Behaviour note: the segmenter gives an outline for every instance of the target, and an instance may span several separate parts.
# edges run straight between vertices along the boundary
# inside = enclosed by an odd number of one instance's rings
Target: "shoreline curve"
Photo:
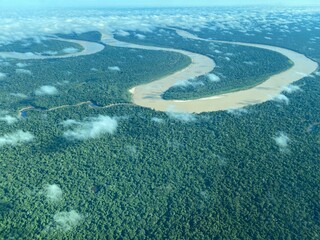
[[[194,113],[209,112],[242,108],[250,105],[259,104],[270,100],[280,94],[286,86],[303,78],[311,74],[317,70],[318,64],[304,55],[291,50],[275,46],[237,42],[220,41],[203,39],[183,30],[174,29],[179,36],[189,39],[244,46],[259,48],[276,52],[282,54],[292,61],[294,65],[290,68],[280,73],[273,75],[262,83],[254,87],[248,89],[192,100],[166,100],[162,99],[161,94],[177,82],[199,76],[207,74],[213,70],[215,65],[212,59],[208,60],[205,56],[201,55],[186,51],[169,48],[154,47],[125,43],[117,40],[112,37],[103,35],[105,38],[103,39],[106,44],[119,47],[127,47],[151,50],[158,50],[182,53],[188,56],[192,59],[192,64],[185,69],[163,78],[149,83],[136,86],[130,90],[133,102],[138,105],[160,111],[169,111]]]
[[[91,55],[99,52],[103,50],[105,47],[104,45],[99,43],[80,40],[59,38],[48,38],[51,40],[61,41],[66,42],[75,43],[83,47],[82,51],[56,56],[47,56],[36,54],[31,52],[27,53],[15,52],[0,52],[0,58],[10,58],[24,60],[33,60],[54,59],[59,59],[66,58],[83,56],[87,55]]]
[[[170,48],[141,45],[118,41],[112,35],[102,34],[101,42],[108,45],[116,47],[131,48],[158,51],[176,52],[190,57],[192,61],[190,65],[183,69],[167,76],[149,83],[136,86],[128,90],[132,95],[132,100],[134,104],[153,109],[157,111],[166,111],[196,113],[209,112],[241,108],[251,105],[262,103],[270,100],[280,94],[286,86],[309,75],[317,70],[318,64],[304,55],[285,48],[267,45],[202,39],[184,30],[173,29],[176,33],[182,37],[191,39],[211,42],[245,46],[265,49],[279,53],[285,56],[295,64],[292,67],[280,73],[273,75],[261,84],[251,88],[219,95],[191,100],[166,100],[162,99],[161,94],[172,86],[178,82],[210,73],[216,66],[215,62],[210,58],[200,54],[178,49]],[[84,51],[58,56],[45,56],[25,53],[9,52],[0,52],[0,57],[9,58],[14,58],[26,60],[33,59],[55,59],[73,57],[95,54],[101,51],[106,47],[103,44],[79,40],[55,38],[56,40],[77,43],[83,47]]]

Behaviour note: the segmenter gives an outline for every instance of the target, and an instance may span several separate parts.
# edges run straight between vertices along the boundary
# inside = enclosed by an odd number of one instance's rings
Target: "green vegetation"
[[[63,38],[74,39],[88,41],[96,42],[100,42],[101,38],[101,33],[96,31],[90,31],[92,32],[81,33],[63,34],[57,34],[57,36]]]
[[[55,40],[44,40],[37,42],[35,40],[31,39],[27,39],[24,41],[22,41],[0,46],[0,52],[12,52],[12,51],[16,52],[27,53],[31,52],[34,53],[38,53],[45,56],[49,56],[53,55],[55,56],[64,55],[67,53],[68,49],[72,49],[74,51],[82,51],[83,47],[78,44],[67,42]]]
[[[185,39],[176,34],[174,30],[157,29],[154,33],[143,33],[146,37],[143,39],[136,38],[136,33],[130,32],[130,35],[126,37],[116,36],[117,39],[124,41],[132,42],[140,44],[153,45],[175,48],[200,53],[215,60],[217,66],[211,74],[218,76],[218,78],[211,79],[207,76],[202,76],[195,79],[191,79],[186,83],[179,83],[166,91],[162,96],[165,100],[177,99],[182,100],[193,99],[211,96],[229,92],[247,89],[257,85],[265,81],[270,76],[290,68],[292,64],[287,57],[275,52],[262,49],[227,44],[213,43],[195,40]]]
[[[130,102],[131,96],[127,90],[141,83],[152,81],[161,77],[172,73],[189,65],[191,60],[183,55],[174,53],[134,50],[123,49],[107,46],[104,50],[96,54],[77,58],[76,60],[72,58],[61,59],[18,61],[29,65],[25,68],[30,70],[32,74],[17,74],[14,65],[14,60],[11,65],[2,67],[0,71],[6,73],[7,77],[1,80],[1,90],[0,101],[3,102],[2,108],[14,110],[29,106],[33,106],[43,108],[48,108],[68,104],[74,104],[91,100],[100,105],[107,105],[113,103],[126,102]],[[35,91],[43,85],[51,85],[57,88],[58,94],[51,96],[36,96]],[[21,93],[27,96],[24,100],[19,97],[12,97],[11,93]],[[108,68],[118,66],[119,71]],[[46,72],[46,79],[43,78],[43,72]]]
[[[303,90],[288,95],[290,101],[289,105],[271,101],[230,113],[224,111],[195,115],[196,121],[184,122],[170,117],[166,114],[135,106],[124,105],[107,108],[91,108],[87,105],[46,112],[28,110],[27,117],[11,125],[0,120],[0,239],[7,239],[318,239],[320,230],[319,210],[320,158],[320,128],[309,128],[319,123],[320,109],[320,76],[306,77],[297,83]],[[54,60],[24,61],[33,75],[15,73],[15,61],[10,61],[10,66],[0,61],[0,72],[8,74],[0,83],[0,101],[2,116],[8,114],[15,116],[17,110],[26,106],[33,105],[45,108],[66,104],[74,104],[84,101],[93,100],[102,105],[119,102],[129,102],[130,97],[127,91],[132,86],[153,80],[187,66],[190,60],[178,54],[106,47],[104,51],[93,56]],[[119,125],[113,134],[106,133],[99,137],[80,141],[70,141],[63,136],[71,127],[65,127],[60,123],[69,119],[77,120],[76,127],[87,118],[100,116],[111,116]],[[15,133],[18,128],[35,136],[32,141],[14,145],[8,134]],[[38,96],[33,93],[41,85],[55,85],[60,93],[56,96]],[[52,202],[48,197],[47,184],[57,184],[62,191],[61,199]],[[280,132],[284,133],[291,139],[285,149],[279,148],[273,138]],[[314,58],[320,58],[320,49],[309,55]],[[10,93],[24,93],[27,98],[23,99]],[[113,66],[118,66],[120,71],[108,70]]]

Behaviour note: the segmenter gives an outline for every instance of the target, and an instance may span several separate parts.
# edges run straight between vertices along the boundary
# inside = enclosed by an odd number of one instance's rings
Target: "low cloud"
[[[65,126],[70,126],[75,125],[74,129],[66,131],[63,135],[66,139],[71,140],[84,140],[96,138],[100,137],[105,134],[114,134],[118,126],[118,124],[117,120],[108,116],[103,116],[101,115],[97,117],[88,118],[81,122],[73,120],[68,120],[61,123]]]
[[[49,55],[53,56],[58,54],[58,52],[56,51],[45,51],[39,54],[41,55],[46,54],[44,55]],[[67,52],[66,52],[65,53],[69,53]],[[64,52],[64,50],[62,51]]]
[[[169,111],[166,112],[166,113],[169,117],[169,118],[183,122],[191,122],[196,121],[196,118],[194,114],[188,113],[184,113]]]
[[[11,96],[22,98],[27,98],[28,96],[24,94],[20,93],[10,93]]]
[[[64,48],[62,51],[67,54],[70,54],[75,53],[80,51],[76,48],[71,47],[69,48]]]
[[[45,85],[47,86],[43,86],[36,90],[35,93],[35,94],[39,96],[48,95],[54,95],[58,94],[58,91],[56,87],[52,86]]]
[[[23,143],[29,142],[33,140],[34,138],[34,136],[29,132],[25,132],[21,130],[19,130],[15,132],[10,134],[6,134],[0,137],[0,147],[7,145],[17,145]]]
[[[164,121],[164,119],[156,117],[153,117],[152,119],[151,117],[151,121],[158,123],[163,123]]]
[[[80,124],[78,121],[71,119],[67,119],[69,120],[66,120],[61,123],[64,127],[68,127]]]
[[[139,39],[139,40],[143,40],[147,37],[145,35],[139,34],[135,34],[135,37]]]
[[[5,79],[7,75],[4,73],[0,72],[0,80],[4,79],[4,77]]]
[[[280,94],[272,98],[272,100],[280,103],[286,103],[284,104],[288,105],[290,101],[289,101],[288,97],[284,96],[286,95]]]
[[[256,23],[263,22],[263,26],[281,25],[279,31],[289,31],[284,27],[291,23],[302,19],[301,12],[309,12],[316,11],[316,9],[303,10],[299,9],[294,10],[289,8],[286,14],[276,15],[277,11],[263,10],[259,9],[248,12],[238,11],[234,9],[227,9],[224,11],[216,11],[212,9],[185,9],[168,9],[164,8],[156,11],[153,9],[146,9],[137,11],[133,10],[110,10],[104,11],[100,10],[86,10],[72,11],[68,10],[54,11],[32,11],[32,14],[19,12],[19,18],[16,17],[18,13],[3,11],[2,16],[2,29],[0,39],[0,43],[2,44],[29,38],[37,38],[58,33],[65,33],[95,31],[106,31],[109,33],[123,31],[139,31],[146,32],[151,31],[157,27],[178,27],[197,31],[205,27],[225,33],[231,34],[233,29],[237,30],[243,33],[252,32],[264,32],[266,27],[260,26]],[[266,17],[270,14],[278,17]],[[40,1],[45,4],[49,1]]]
[[[53,202],[57,202],[61,200],[62,200],[62,195],[63,193],[61,189],[58,185],[54,184],[50,185],[46,185],[44,190],[45,195],[48,200]]]
[[[0,66],[7,67],[12,65],[8,62],[3,61],[3,59],[1,59],[1,53],[0,56]]]
[[[248,65],[252,66],[256,64],[255,62],[249,61],[244,61],[243,63],[247,65]]]
[[[130,33],[127,32],[122,30],[120,30],[116,32],[116,35],[124,37],[130,36]]]
[[[236,55],[233,53],[226,53],[225,55],[230,57]]]
[[[283,91],[290,94],[298,91],[301,91],[301,88],[299,86],[293,85],[289,85],[285,87],[284,86]]]
[[[288,146],[290,139],[287,135],[286,133],[281,132],[279,133],[273,138],[277,145],[279,146],[280,150],[285,150],[289,147]]]
[[[113,71],[120,71],[120,68],[117,66],[111,66],[113,67],[108,67],[108,70]]]
[[[20,62],[15,65],[20,68],[24,68],[30,65],[25,63],[20,63]]]
[[[62,85],[66,85],[70,83],[70,81],[66,80],[65,80],[61,82],[57,82],[57,84],[61,86]]]
[[[228,113],[233,115],[240,116],[244,114],[247,114],[248,112],[248,110],[244,108],[238,108],[236,109],[228,109],[227,112]]]
[[[207,74],[207,78],[212,82],[219,82],[221,80],[220,77],[214,74]]]
[[[194,87],[199,86],[203,86],[204,84],[204,83],[198,80],[197,79],[197,82],[195,78],[191,78],[191,79],[179,81],[175,83],[172,87],[184,87],[182,88],[191,86]]]
[[[32,75],[32,72],[30,70],[22,69],[16,69],[16,73],[19,74]]]
[[[72,210],[68,212],[59,212],[55,214],[53,218],[58,230],[66,231],[70,231],[71,230],[75,227],[80,224],[83,218],[80,214],[73,210]]]
[[[17,122],[19,120],[15,117],[13,117],[9,115],[1,116],[0,114],[0,121],[5,122],[10,125],[11,125]]]

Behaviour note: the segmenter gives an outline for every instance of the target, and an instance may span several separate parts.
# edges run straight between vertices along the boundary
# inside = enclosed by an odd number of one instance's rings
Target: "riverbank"
[[[206,74],[212,71],[215,65],[213,61],[202,55],[176,49],[145,46],[121,42],[109,36],[104,35],[103,41],[107,44],[118,47],[136,48],[150,50],[157,50],[173,52],[177,52],[189,56],[192,60],[192,64],[184,70],[175,73],[171,75],[150,83],[136,86],[131,90],[133,103],[145,107],[151,108],[158,111],[168,111],[196,113],[242,108],[251,105],[265,102],[275,97],[281,93],[285,87],[292,83],[301,79],[305,76],[312,74],[318,68],[318,64],[302,54],[286,49],[274,46],[236,42],[218,41],[202,39],[185,31],[180,30],[176,30],[177,34],[185,38],[220,43],[237,45],[265,49],[279,53],[285,56],[293,62],[293,66],[286,70],[270,77],[264,82],[249,89],[203,98],[192,100],[166,100],[162,99],[161,94],[176,83]]]

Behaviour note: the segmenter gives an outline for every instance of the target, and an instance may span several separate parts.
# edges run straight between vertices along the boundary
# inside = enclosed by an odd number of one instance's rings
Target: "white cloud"
[[[244,115],[242,114],[247,114],[248,112],[248,110],[244,108],[238,108],[236,109],[228,109],[227,112],[234,115],[239,116]]]
[[[122,30],[120,30],[116,32],[116,36],[117,35],[125,37],[130,36],[130,33],[127,32]]]
[[[29,70],[23,69],[16,69],[16,73],[19,74],[33,75],[31,74],[33,73]]]
[[[183,113],[179,112],[167,111],[166,114],[172,119],[177,120],[183,122],[191,122],[196,121],[196,119],[195,115],[194,115],[190,113]]]
[[[3,59],[2,60],[0,55],[0,66],[2,66],[7,67],[12,65],[8,62],[4,62]]]
[[[46,185],[45,188],[45,195],[49,201],[56,202],[61,200],[62,199],[62,195],[63,193],[61,189],[58,185],[54,184],[50,185]]]
[[[120,71],[120,68],[117,66],[112,66],[107,68],[109,69],[107,70],[114,71]]]
[[[139,40],[143,40],[147,37],[145,35],[139,34],[135,34],[135,37],[139,39]]]
[[[81,124],[77,121],[72,119],[70,119],[63,121],[61,124],[65,127],[70,127],[71,126]]]
[[[285,103],[287,105],[289,104],[289,100],[288,97],[284,96],[286,95],[280,94],[272,98],[272,100],[280,103]]]
[[[254,64],[255,66],[255,62],[249,61],[244,61],[243,63],[247,65],[253,66]]]
[[[233,53],[226,53],[225,55],[230,57],[236,55]]]
[[[69,231],[71,230],[78,225],[79,225],[83,218],[80,214],[73,210],[72,210],[68,212],[59,212],[54,215],[54,221],[57,226],[57,229],[64,231]]]
[[[29,142],[33,140],[34,138],[34,136],[29,132],[25,132],[21,130],[19,130],[15,132],[10,134],[6,134],[0,137],[0,147],[4,146],[5,145],[17,145],[23,143]]]
[[[54,95],[58,94],[58,91],[56,87],[52,86],[45,85],[47,86],[43,86],[36,90],[35,93],[35,94],[39,96],[48,95]]]
[[[56,51],[45,51],[39,54],[42,55],[44,54],[53,56],[58,54],[58,52]],[[69,52],[64,52],[67,53]]]
[[[0,72],[0,80],[4,79],[4,77],[5,79],[7,75],[4,73]]]
[[[220,77],[214,74],[207,74],[207,78],[212,82],[219,82],[221,80]]]
[[[22,98],[27,98],[28,96],[24,94],[20,93],[10,93],[11,96]]]
[[[179,81],[175,83],[172,87],[186,87],[190,86],[194,87],[199,86],[203,86],[204,84],[203,82],[198,80],[198,79],[196,80],[195,78],[191,78],[191,79]]]
[[[164,121],[164,119],[156,117],[152,117],[151,120],[154,122],[159,123],[163,123]]]
[[[66,139],[71,140],[83,140],[101,137],[103,135],[108,133],[109,134],[114,134],[117,128],[118,124],[117,120],[108,116],[103,116],[101,115],[97,117],[88,118],[84,121],[80,122],[72,120],[68,120],[63,122],[63,124],[68,126],[76,124],[75,129],[66,131],[63,135]]]
[[[311,13],[319,9],[289,9],[284,13],[280,8],[278,16],[276,9],[252,9],[248,12],[239,11],[231,8],[224,11],[216,11],[213,9],[179,9],[152,9],[136,10],[132,9],[120,10],[85,10],[85,9],[74,11],[67,10],[51,11],[43,9],[40,11],[32,11],[32,15],[27,12],[19,12],[19,18],[16,17],[18,13],[6,11],[1,13],[0,40],[0,44],[16,41],[29,38],[40,39],[44,36],[52,35],[58,33],[70,33],[75,32],[80,33],[90,31],[105,31],[108,33],[117,32],[126,36],[126,31],[135,31],[139,30],[143,32],[151,31],[157,27],[178,27],[197,31],[207,27],[214,30],[219,30],[224,33],[230,32],[229,30],[235,29],[244,33],[250,31],[261,32],[265,30],[262,26],[257,26],[256,22],[264,23],[265,27],[274,24],[278,26],[288,26],[292,23],[296,23],[303,17],[301,13]]]
[[[28,66],[28,64],[24,63],[17,63],[16,66],[20,68],[24,68]]]
[[[62,85],[66,85],[70,83],[70,81],[66,80],[65,80],[61,82],[57,82],[57,84],[61,86]]]
[[[284,93],[285,92],[289,93],[289,94],[293,93],[297,91],[301,91],[301,88],[299,86],[293,85],[289,85],[283,88]]]
[[[70,54],[78,52],[79,50],[75,48],[71,47],[67,48],[64,48],[62,51],[65,53]]]
[[[283,150],[287,148],[289,143],[290,139],[287,135],[286,133],[281,132],[279,133],[273,138],[274,140],[281,150]]]
[[[13,117],[9,115],[4,115],[6,116],[0,116],[0,121],[6,122],[7,124],[11,125],[17,122],[19,120],[15,117]]]

